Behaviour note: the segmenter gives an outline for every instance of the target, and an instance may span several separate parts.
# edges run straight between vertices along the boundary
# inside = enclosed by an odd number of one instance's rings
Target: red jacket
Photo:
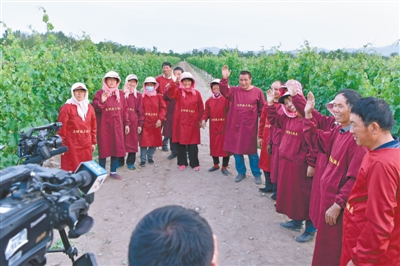
[[[130,124],[127,108],[126,100],[122,91],[117,92],[121,94],[119,103],[115,95],[110,96],[103,104],[101,101],[101,96],[104,91],[99,89],[95,94],[92,104],[96,113],[97,129],[97,134],[99,158],[106,158],[111,156],[122,157],[126,155],[124,139],[124,130],[125,126],[129,126]]]
[[[89,104],[88,106],[88,110],[85,121],[82,120],[77,111],[77,106],[70,104],[66,104],[61,107],[58,119],[63,125],[58,133],[62,139],[63,145],[68,146],[68,151],[61,156],[61,169],[68,171],[75,171],[81,162],[92,160],[92,145],[97,144],[96,138],[97,128],[95,115],[93,107]]]
[[[133,94],[129,94],[129,97],[126,99],[127,103],[127,110],[130,122],[130,131],[125,137],[125,144],[126,152],[133,153],[138,152],[139,135],[137,132],[138,127],[141,127],[143,130],[144,118],[144,113],[142,103],[142,94],[138,93],[136,98]]]
[[[156,124],[157,120],[161,120],[161,122],[165,121],[166,111],[166,106],[161,94],[158,94],[154,96],[150,96],[144,95],[142,99],[142,103],[144,112],[144,126],[140,135],[140,143],[139,143],[141,147],[157,147],[162,146],[161,126],[156,128]]]
[[[267,172],[271,172],[271,160],[272,160],[271,156],[267,151],[267,145],[272,143],[268,143],[271,141],[270,135],[271,131],[271,126],[272,126],[267,117],[266,110],[266,106],[268,105],[265,105],[261,114],[258,131],[258,138],[261,138],[262,140],[260,156],[259,165],[260,169]],[[280,103],[273,103],[276,107],[280,105]]]
[[[204,106],[203,101],[201,95],[199,91],[195,90],[196,94],[187,92],[184,98],[182,94],[182,89],[176,89],[176,83],[172,82],[167,91],[167,95],[171,98],[176,100],[173,122],[173,131],[172,142],[178,142],[183,145],[200,144],[200,126],[201,118],[203,114],[204,110]],[[192,85],[194,86],[195,81]]]
[[[342,251],[340,264],[345,265],[351,260],[357,265],[400,265],[400,211],[399,207],[400,201],[400,148],[384,148],[370,151],[369,151],[364,158],[354,186],[350,194],[346,208],[344,212],[344,217]]]
[[[231,155],[223,149],[224,142],[225,136],[226,125],[229,107],[229,103],[227,99],[221,96],[217,99],[210,97],[206,102],[205,107],[205,111],[203,115],[201,120],[210,120],[209,124],[210,146],[210,155],[216,157],[226,157]]]

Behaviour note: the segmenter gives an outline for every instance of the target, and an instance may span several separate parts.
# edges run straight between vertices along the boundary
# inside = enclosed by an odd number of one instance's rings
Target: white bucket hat
[[[73,91],[77,89],[82,89],[86,90],[86,92],[88,91],[87,86],[86,88],[85,84],[78,82],[76,83],[75,83],[71,86],[71,90]]]
[[[144,84],[147,83],[153,83],[158,84],[158,83],[154,77],[147,77],[144,82]]]
[[[125,80],[125,83],[129,82],[131,80],[136,80],[138,82],[139,81],[136,75],[135,74],[131,74],[127,76]]]
[[[191,73],[189,72],[185,72],[183,73],[182,73],[180,77],[180,81],[184,80],[185,79],[192,79],[190,80],[195,81]]]
[[[215,84],[219,84],[220,83],[220,79],[213,79],[210,83],[210,87],[214,86],[212,85]]]
[[[104,77],[103,76],[103,80],[104,82],[106,78],[115,78],[119,80],[120,83],[121,79],[117,72],[113,71],[109,71],[109,73],[108,71]]]

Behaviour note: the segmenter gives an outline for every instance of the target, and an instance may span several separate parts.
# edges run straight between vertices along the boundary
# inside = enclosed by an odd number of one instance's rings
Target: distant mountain
[[[400,45],[394,46],[396,45],[387,45],[389,46],[379,47],[367,47],[366,49],[367,53],[373,53],[375,52],[384,56],[389,56],[393,53],[397,53],[400,54]],[[205,52],[204,51],[206,50],[211,52],[214,54],[218,54],[221,49],[222,48],[214,47],[203,47],[196,50],[201,51]],[[364,48],[345,48],[344,51],[349,52],[359,52],[364,50]],[[336,50],[330,50],[322,48],[317,48],[318,53],[322,51],[327,52],[334,51]],[[297,53],[297,50],[291,50],[290,53],[295,54]],[[262,51],[255,51],[255,53],[259,53]],[[246,49],[245,51],[241,51],[244,52],[248,52]],[[233,48],[229,48],[233,50],[235,49]]]

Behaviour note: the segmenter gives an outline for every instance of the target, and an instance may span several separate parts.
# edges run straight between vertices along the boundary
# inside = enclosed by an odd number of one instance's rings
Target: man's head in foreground
[[[128,254],[130,266],[143,265],[151,266],[154,265],[181,265],[202,266],[217,265],[217,255],[216,238],[213,236],[211,228],[206,220],[195,211],[180,206],[172,205],[155,209],[142,218],[133,232],[130,241]]]
[[[364,146],[372,150],[388,142],[394,140],[390,132],[395,122],[394,121],[393,115],[388,104],[384,100],[372,97],[367,97],[359,100],[352,108],[350,117],[351,127],[350,131],[353,135],[356,142],[359,146]]]

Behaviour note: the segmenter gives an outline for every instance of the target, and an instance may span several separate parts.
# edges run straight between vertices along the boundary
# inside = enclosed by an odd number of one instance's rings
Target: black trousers
[[[164,136],[163,143],[163,148],[168,148],[168,142],[169,142],[171,154],[176,155],[177,155],[177,144],[176,142],[172,142],[172,137],[168,137]]]
[[[127,164],[135,164],[136,158],[136,153],[128,153],[128,155],[126,161]],[[122,157],[120,157],[119,156],[118,161],[119,166],[123,166],[124,164],[124,159],[126,158]]]
[[[223,158],[222,161],[222,165],[223,167],[227,167],[229,163],[230,157],[231,156],[226,156],[228,157],[221,157]],[[220,163],[219,157],[216,157],[212,156],[214,165],[216,165]]]
[[[177,163],[179,166],[182,165],[188,166],[187,155],[186,149],[188,151],[189,159],[189,164],[192,168],[193,167],[199,166],[198,151],[198,146],[197,144],[183,145],[179,143],[177,143]]]

